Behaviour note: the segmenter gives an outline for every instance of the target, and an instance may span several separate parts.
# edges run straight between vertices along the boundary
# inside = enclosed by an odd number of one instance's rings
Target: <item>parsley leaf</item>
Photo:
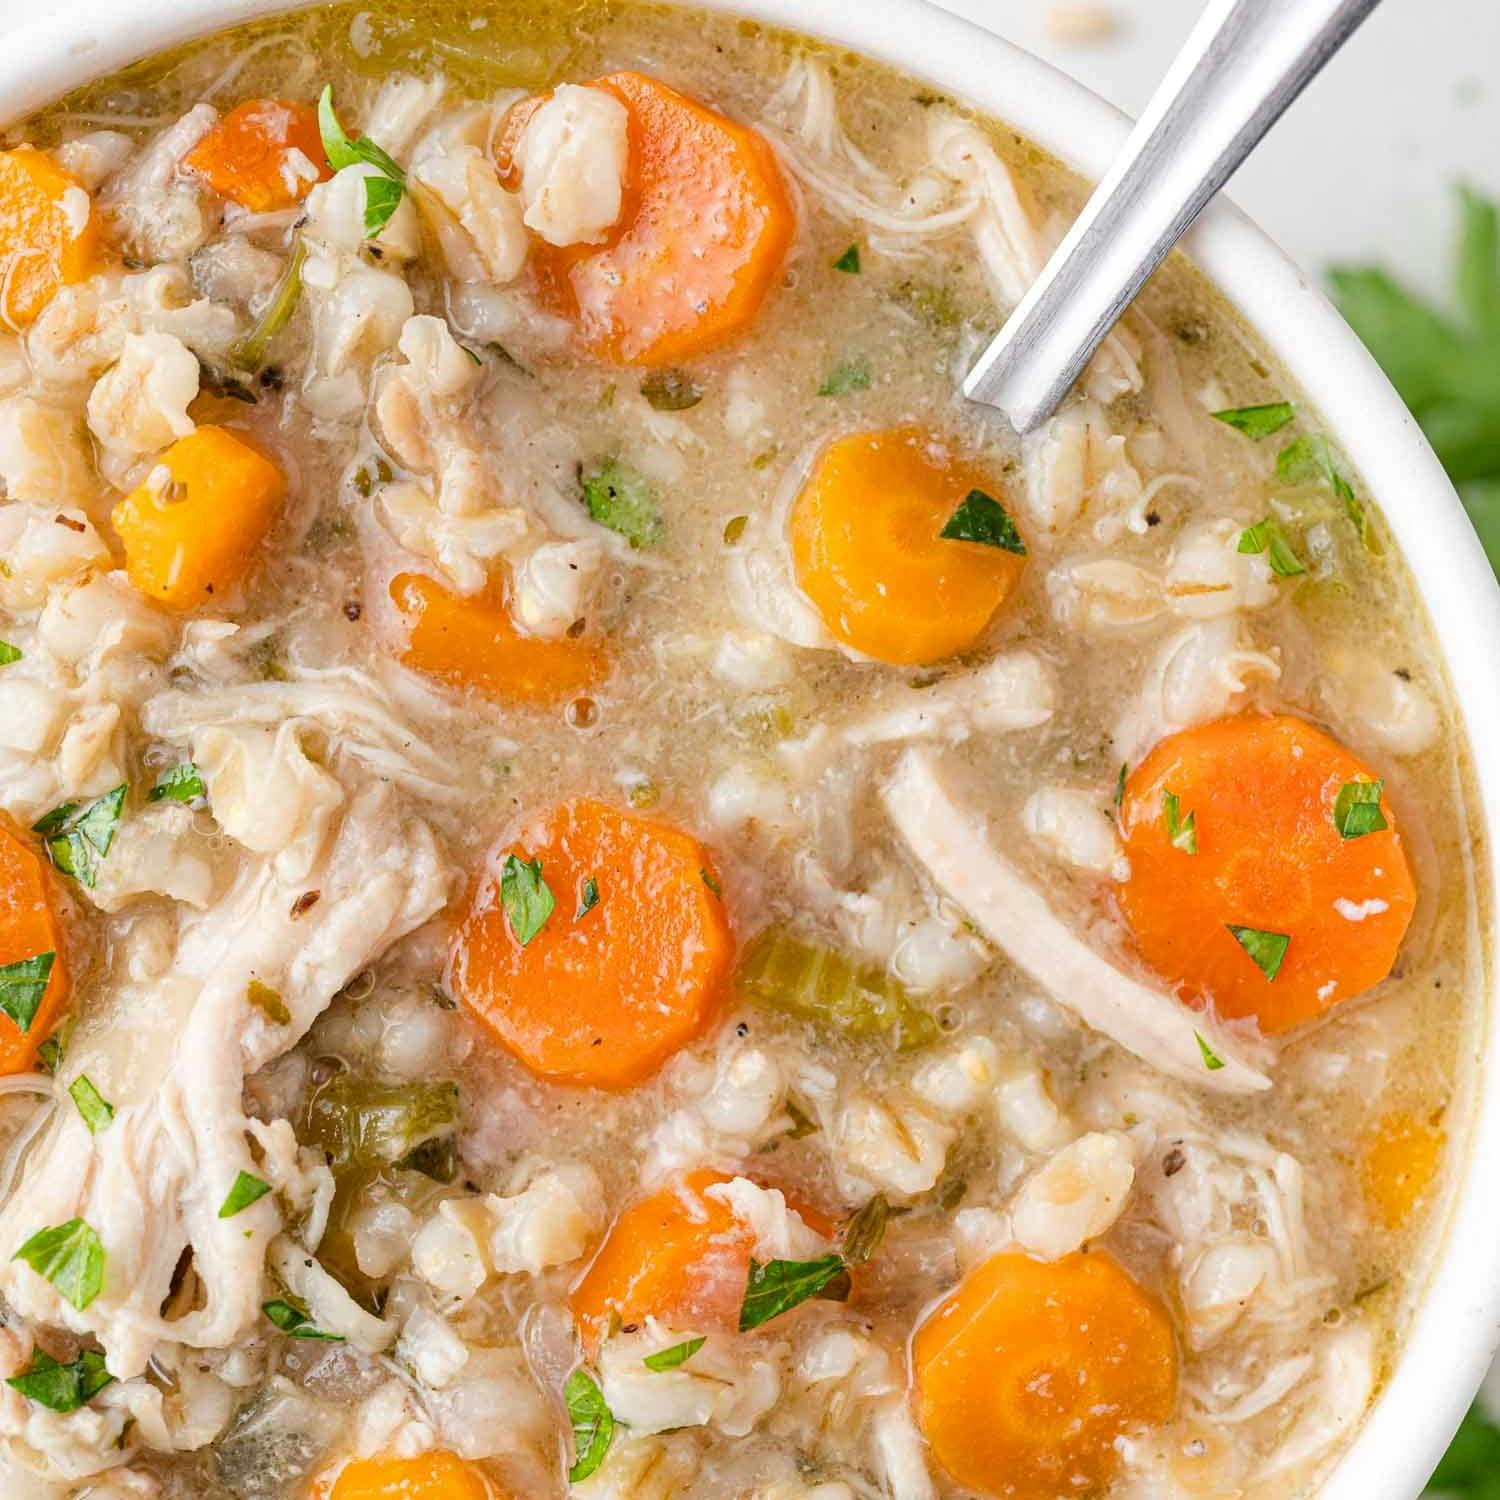
[[[1117,812],[1122,808],[1129,771],[1128,763],[1122,762],[1118,771],[1113,800],[1113,805]]]
[[[818,389],[816,394],[822,397],[840,397],[869,389],[872,382],[871,373],[867,362],[862,358],[854,358],[840,363],[833,368]]]
[[[1219,1057],[1202,1034],[1195,1030],[1194,1035],[1206,1068],[1210,1071],[1216,1071],[1222,1069],[1225,1065],[1224,1061]]]
[[[60,1414],[67,1414],[78,1410],[113,1381],[106,1368],[104,1355],[86,1348],[71,1364],[61,1364],[37,1348],[29,1367],[17,1375],[7,1378],[7,1384],[35,1403]]]
[[[54,809],[33,825],[32,831],[42,834],[50,858],[56,867],[90,889],[96,886],[99,864],[109,853],[123,809],[127,788],[122,784],[85,806],[70,801]]]
[[[832,268],[837,271],[848,274],[860,274],[862,268],[860,249],[858,243],[852,243],[832,264]]]
[[[704,885],[715,898],[722,901],[723,897],[723,891],[721,883],[714,873],[705,867],[700,867],[700,876]]]
[[[599,1467],[607,1453],[614,1436],[615,1420],[596,1381],[586,1370],[579,1368],[570,1375],[564,1387],[564,1398],[573,1432],[574,1461],[568,1472],[569,1484],[578,1483],[592,1475]]]
[[[208,791],[194,762],[186,761],[172,767],[161,776],[147,795],[148,803],[166,800],[184,803],[189,803],[206,797]]]
[[[677,1368],[686,1363],[706,1342],[706,1337],[700,1335],[659,1351],[644,1358],[642,1363],[653,1372],[662,1372]]]
[[[366,201],[364,215],[364,231],[366,239],[374,239],[383,230],[398,207],[405,190],[406,177],[403,169],[381,148],[366,137],[350,139],[339,122],[333,107],[331,84],[320,95],[317,110],[321,139],[329,163],[335,172],[354,165],[363,164],[374,168],[377,175],[365,178]]]
[[[1245,952],[1262,971],[1269,983],[1274,981],[1285,958],[1290,942],[1290,935],[1230,924],[1226,924],[1228,930]]]
[[[595,877],[589,876],[582,883],[579,904],[574,918],[575,922],[580,919],[597,905],[600,899],[598,884]]]
[[[105,1263],[105,1252],[96,1232],[82,1220],[76,1218],[61,1225],[43,1229],[26,1241],[11,1258],[23,1261],[52,1284],[56,1291],[77,1310],[82,1312],[92,1303],[102,1289]]]
[[[971,489],[939,533],[941,538],[983,544],[1021,556],[1027,555],[1027,548],[1011,518],[1003,506],[991,496],[978,489]]]
[[[232,1218],[271,1192],[270,1185],[249,1173],[241,1170],[233,1183],[216,1217],[223,1219]]]
[[[285,268],[265,307],[249,334],[229,350],[229,358],[234,365],[249,373],[259,372],[265,363],[271,344],[290,320],[300,300],[302,291],[302,271],[307,255],[306,243],[299,236],[296,240]]]
[[[114,1108],[101,1094],[86,1074],[80,1074],[69,1087],[69,1093],[91,1134],[97,1134],[111,1123],[114,1117]]]
[[[662,539],[664,529],[657,492],[646,478],[633,468],[616,459],[610,459],[582,480],[582,499],[592,519],[624,537],[634,549],[654,545]]]
[[[1288,484],[1318,483],[1327,486],[1343,504],[1346,513],[1368,551],[1379,554],[1381,548],[1368,512],[1341,468],[1326,437],[1319,435],[1308,435],[1296,439],[1278,452],[1275,477],[1281,482]]]
[[[23,654],[18,648],[7,642],[0,641],[0,665],[8,665],[23,658]]]
[[[847,1297],[847,1272],[844,1256],[834,1253],[808,1261],[773,1260],[762,1262],[752,1257],[744,1298],[739,1316],[739,1332],[749,1331],[786,1312],[808,1299],[826,1293],[837,1298],[838,1287],[833,1285],[842,1277],[844,1293]]]
[[[862,1206],[850,1219],[845,1228],[842,1244],[842,1258],[847,1266],[864,1264],[873,1256],[883,1239],[890,1212],[889,1204],[884,1195],[878,1193]]]
[[[700,403],[703,397],[702,389],[688,372],[680,369],[671,368],[653,371],[641,381],[641,394],[654,409],[671,412],[690,409]]]
[[[1305,574],[1307,569],[1286,537],[1276,517],[1269,515],[1261,521],[1241,532],[1237,545],[1237,552],[1248,555],[1267,554],[1272,572],[1279,577],[1292,577]]]
[[[1211,413],[1212,418],[1232,427],[1254,441],[1259,441],[1279,431],[1294,419],[1295,409],[1292,403],[1283,401],[1272,403],[1221,410]]]
[[[1190,812],[1184,821],[1180,816],[1180,799],[1172,792],[1163,790],[1163,810],[1168,837],[1172,846],[1190,855],[1196,855],[1198,851],[1194,812]]]
[[[322,1331],[311,1323],[307,1308],[289,1297],[273,1299],[262,1304],[262,1311],[271,1323],[288,1336],[296,1339],[332,1342],[345,1342],[344,1336]]]
[[[502,905],[512,931],[521,946],[526,946],[536,937],[555,909],[555,898],[543,878],[541,860],[523,861],[513,854],[508,854],[502,869],[500,893]]]
[[[56,957],[55,952],[50,951],[0,967],[0,1011],[14,1023],[23,1034],[30,1031],[45,992]]]
[[[1371,782],[1353,781],[1343,784],[1336,797],[1333,813],[1333,822],[1342,839],[1349,840],[1386,829],[1388,824],[1381,810],[1380,803],[1384,785],[1383,779]]]

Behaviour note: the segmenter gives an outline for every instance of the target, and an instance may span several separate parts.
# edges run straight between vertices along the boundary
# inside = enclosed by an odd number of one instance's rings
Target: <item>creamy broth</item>
[[[10,133],[1,183],[0,502],[0,805],[8,819],[0,1296],[0,1479],[23,1500],[657,1497],[1294,1496],[1317,1485],[1388,1375],[1436,1244],[1465,1122],[1483,969],[1467,751],[1425,615],[1372,498],[1238,319],[1180,258],[1158,275],[1058,417],[1023,443],[955,387],[1083,199],[1083,187],[1027,142],[889,69],[733,18],[631,4],[327,8],[230,32],[91,86]],[[772,239],[733,328],[590,333],[560,284],[639,211],[654,94],[574,88],[629,69],[703,103]],[[383,147],[337,174],[288,142],[258,204],[212,144],[243,100],[316,101],[326,85],[346,136]],[[60,273],[37,293],[15,202],[52,191]],[[716,250],[639,283],[674,315]],[[939,484],[946,541],[882,507]],[[705,201],[733,234],[708,160],[652,211]],[[1214,904],[1257,899],[1286,932]],[[856,598],[871,548],[889,571]]]

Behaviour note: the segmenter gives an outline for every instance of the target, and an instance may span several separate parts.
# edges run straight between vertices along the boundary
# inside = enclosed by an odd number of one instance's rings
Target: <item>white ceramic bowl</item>
[[[1418,428],[1378,368],[1320,292],[1237,209],[1219,201],[1201,219],[1184,246],[1306,393],[1380,505],[1416,578],[1439,638],[1478,769],[1487,837],[1475,844],[1480,877],[1500,888],[1500,591],[1455,493]],[[1415,1500],[1500,1345],[1500,1106],[1500,1069],[1488,1065],[1494,1003],[1492,976],[1489,1015],[1481,1042],[1479,1095],[1458,1202],[1400,1362],[1350,1450],[1324,1485],[1320,1500]],[[1125,117],[1074,81],[1011,45],[920,0],[695,0],[700,4],[816,35],[895,65],[1003,120],[1090,181],[1101,177],[1129,128]],[[54,13],[27,22],[0,50],[0,127],[14,122],[72,88],[159,50],[237,23],[307,6],[316,0],[53,0]]]

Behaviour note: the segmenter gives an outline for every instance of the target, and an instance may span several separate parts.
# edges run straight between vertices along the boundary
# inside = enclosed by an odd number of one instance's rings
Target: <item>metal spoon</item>
[[[1002,410],[1019,434],[1044,422],[1067,395],[1099,345],[1143,285],[1207,203],[1303,89],[1371,12],[1379,0],[1212,0],[1160,84],[1118,158],[1032,287],[964,380],[964,396]]]

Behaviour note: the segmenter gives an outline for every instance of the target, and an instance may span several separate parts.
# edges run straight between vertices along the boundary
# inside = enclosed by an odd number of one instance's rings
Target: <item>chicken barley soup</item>
[[[1063,411],[1022,443],[954,388],[1082,201],[1078,183],[1015,135],[897,72],[729,17],[617,3],[319,9],[224,35],[91,86],[4,136],[0,172],[0,1485],[7,1500],[1026,1500],[1298,1496],[1317,1484],[1387,1377],[1442,1226],[1449,1158],[1462,1150],[1483,960],[1466,752],[1420,605],[1371,497],[1247,332],[1186,265],[1171,265],[1109,340]]]

